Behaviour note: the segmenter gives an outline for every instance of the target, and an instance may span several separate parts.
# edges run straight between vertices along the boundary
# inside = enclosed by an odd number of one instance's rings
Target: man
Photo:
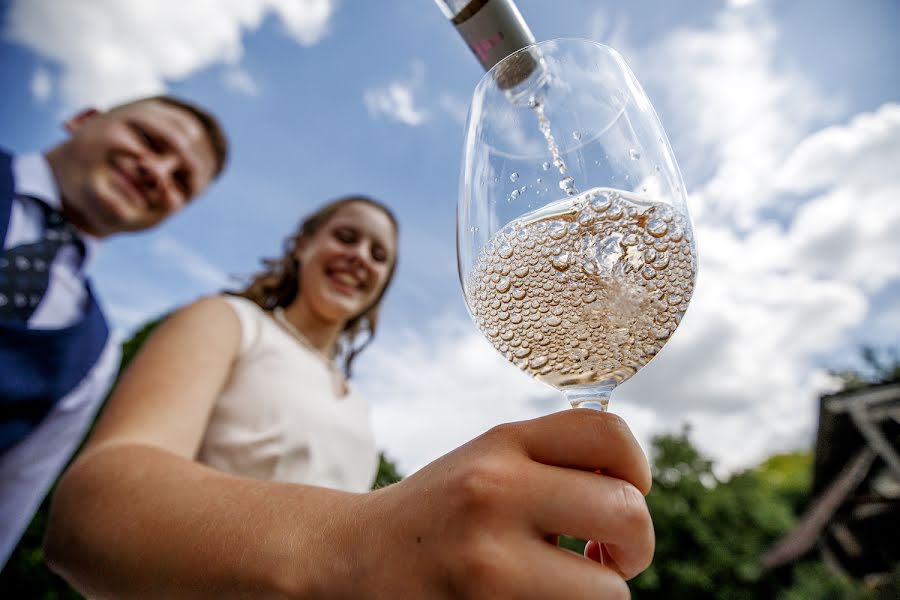
[[[200,195],[224,168],[228,145],[218,121],[203,109],[169,96],[157,96],[120,105],[104,113],[90,108],[64,123],[70,137],[44,154],[12,156],[0,150],[0,402],[0,564],[2,568],[50,486],[81,441],[117,372],[120,352],[94,296],[86,271],[100,241],[114,233],[144,230],[157,225]]]

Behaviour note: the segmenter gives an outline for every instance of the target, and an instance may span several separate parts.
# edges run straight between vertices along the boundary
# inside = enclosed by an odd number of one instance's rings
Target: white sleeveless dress
[[[351,387],[348,395],[340,396],[335,391],[330,370],[321,356],[304,346],[253,302],[241,297],[223,296],[239,317],[242,331],[240,350],[229,380],[214,407],[198,455],[199,462],[225,472],[260,479],[307,484],[356,492],[369,490],[377,473],[378,459],[370,423],[368,405]]]

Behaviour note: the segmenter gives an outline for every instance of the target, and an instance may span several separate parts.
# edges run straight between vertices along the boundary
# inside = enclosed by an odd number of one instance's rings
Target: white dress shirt
[[[30,435],[0,456],[0,569],[4,565],[46,494],[83,438],[116,375],[120,359],[120,343],[112,331],[99,359],[87,376],[68,394],[59,400]],[[85,256],[73,244],[61,248],[50,266],[50,282],[46,293],[28,321],[29,329],[55,329],[72,325],[81,315],[86,305],[85,270],[100,241],[78,231],[85,248]],[[4,249],[41,239],[44,229],[44,210],[31,197],[39,198],[53,208],[61,208],[60,195],[48,163],[40,153],[13,157],[12,165],[16,197],[13,201],[7,235],[3,243]]]

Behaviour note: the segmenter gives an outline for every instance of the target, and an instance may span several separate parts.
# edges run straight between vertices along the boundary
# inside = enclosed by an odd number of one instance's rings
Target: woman
[[[375,330],[378,306],[396,265],[397,225],[389,210],[368,198],[353,196],[330,204],[305,221],[280,261],[271,261],[241,294],[203,299],[169,317],[147,342],[117,387],[86,447],[61,482],[54,499],[45,547],[49,564],[85,594],[95,598],[261,597],[398,598],[480,597],[492,589],[497,597],[553,597],[562,592],[573,598],[628,594],[624,580],[647,567],[654,540],[642,494],[649,490],[649,471],[639,447],[619,418],[590,411],[571,411],[527,422],[498,427],[396,485],[364,494],[375,473],[376,459],[364,405],[346,384],[361,332],[367,344]],[[593,539],[588,554],[598,562],[587,561],[546,542],[555,531]],[[618,452],[601,456],[610,443]]]
[[[266,479],[312,484],[359,492],[368,490],[377,469],[378,458],[369,426],[367,404],[347,386],[353,360],[375,333],[380,302],[395,270],[397,221],[386,207],[368,198],[355,196],[332,202],[305,220],[296,235],[287,241],[283,258],[264,262],[268,268],[253,279],[248,288],[234,296],[221,298],[239,317],[242,338],[236,356],[234,346],[227,346],[228,359],[233,363],[227,385],[219,395],[197,456],[201,463],[232,473]],[[340,356],[343,363],[343,372],[334,365]],[[361,333],[365,337],[362,345],[354,345]]]

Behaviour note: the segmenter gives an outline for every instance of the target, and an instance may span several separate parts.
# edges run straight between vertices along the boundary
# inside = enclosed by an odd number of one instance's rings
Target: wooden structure
[[[772,547],[761,559],[761,566],[768,570],[777,569],[817,551],[826,563],[839,571],[878,586],[900,562],[900,382],[894,381],[821,397],[819,423],[815,448],[813,482],[810,500],[805,513],[793,530]]]

